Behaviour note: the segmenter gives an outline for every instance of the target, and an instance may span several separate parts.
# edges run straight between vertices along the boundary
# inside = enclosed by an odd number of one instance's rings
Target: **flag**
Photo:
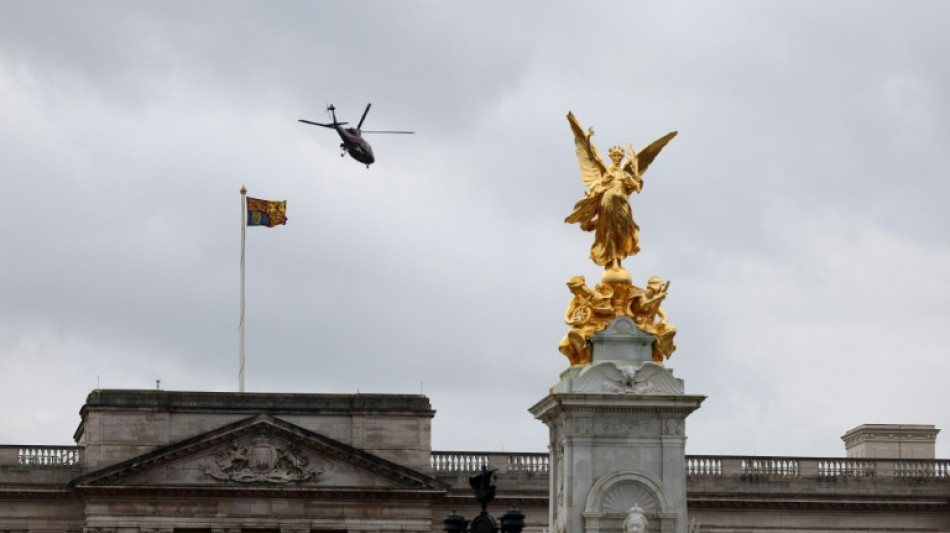
[[[286,224],[286,201],[270,201],[246,197],[247,206],[247,215],[246,226],[262,226],[272,227]]]

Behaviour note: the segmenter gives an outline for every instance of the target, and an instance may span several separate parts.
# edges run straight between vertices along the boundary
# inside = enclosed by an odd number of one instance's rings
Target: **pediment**
[[[160,487],[165,486],[203,488],[249,487],[287,487],[366,489],[381,490],[394,489],[445,490],[444,484],[419,472],[268,415],[259,415],[83,476],[72,483],[78,487]]]

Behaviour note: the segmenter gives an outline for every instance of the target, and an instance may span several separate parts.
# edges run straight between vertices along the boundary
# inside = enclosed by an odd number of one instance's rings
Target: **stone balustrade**
[[[713,456],[687,456],[687,476],[788,477],[891,477],[916,479],[927,478],[950,479],[950,460],[859,459],[849,458],[773,457]],[[436,473],[462,473],[479,471],[483,466],[496,469],[499,474],[510,472],[549,472],[549,456],[545,453],[457,452],[433,451],[430,465]]]
[[[489,460],[487,454],[475,452],[440,452],[432,451],[430,459],[430,465],[435,472],[475,472],[481,470],[483,467],[490,468]]]
[[[73,446],[53,446],[31,445],[27,446],[5,445],[0,445],[0,466],[16,466],[22,468],[72,468],[81,466],[82,448]]]
[[[494,469],[501,474],[512,472],[547,473],[549,469],[549,456],[545,453],[515,453],[493,452],[455,452],[433,451],[431,455],[430,465],[436,473],[464,473],[480,471],[483,466],[490,469]]]
[[[687,456],[687,476],[696,476],[770,477],[774,478],[791,477],[818,477],[822,478],[839,477],[891,477],[917,479],[933,478],[950,480],[950,460],[861,459],[847,458],[772,457],[712,456]]]
[[[889,477],[913,479],[950,479],[950,460],[863,459],[845,458],[715,456],[714,456],[687,456],[687,476],[790,477]],[[432,451],[430,465],[435,473],[466,473],[480,471],[483,466],[495,470],[500,474],[519,472],[547,473],[550,467],[547,453],[466,452]],[[82,448],[73,446],[11,445],[0,445],[0,466],[13,466],[24,469],[71,468],[81,466]]]
[[[549,472],[549,454],[544,454],[521,453],[523,454],[512,454],[507,456],[507,471],[533,472],[538,473],[545,473]]]

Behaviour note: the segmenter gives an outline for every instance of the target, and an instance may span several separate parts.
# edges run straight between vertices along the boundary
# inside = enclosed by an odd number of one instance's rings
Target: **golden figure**
[[[565,313],[564,320],[570,327],[569,331],[560,342],[558,348],[569,360],[572,366],[587,364],[591,361],[591,348],[587,340],[592,333],[590,322],[592,315],[590,304],[593,292],[587,285],[583,276],[576,276],[567,281],[567,285],[573,296]]]
[[[597,149],[591,142],[593,129],[584,130],[570,111],[567,116],[575,138],[576,152],[580,166],[582,182],[588,189],[585,197],[576,203],[572,213],[565,219],[565,223],[579,223],[583,231],[595,231],[595,238],[589,256],[595,263],[618,274],[611,275],[605,272],[604,281],[629,281],[629,274],[621,274],[621,260],[639,252],[639,229],[633,218],[629,200],[630,195],[642,189],[642,175],[661,150],[678,132],[672,132],[653,142],[637,154],[629,144],[626,150],[616,146],[609,150],[611,165],[606,166]]]
[[[593,129],[584,130],[570,111],[567,116],[573,132],[582,181],[588,189],[584,198],[576,203],[571,214],[565,219],[565,223],[579,223],[582,230],[596,232],[589,256],[598,265],[605,267],[600,283],[591,290],[580,275],[566,282],[573,296],[565,315],[565,322],[571,327],[559,344],[559,350],[570,360],[572,367],[590,364],[592,357],[591,335],[607,327],[611,321],[621,316],[632,318],[639,329],[654,336],[652,359],[661,365],[675,350],[674,338],[676,330],[668,321],[661,305],[668,293],[669,283],[658,277],[650,277],[645,289],[633,285],[631,276],[621,264],[622,260],[639,252],[639,229],[633,218],[629,197],[643,188],[642,175],[663,148],[678,132],[671,132],[652,143],[637,154],[629,144],[625,149],[613,147],[609,150],[610,166],[606,165],[591,140]]]
[[[662,302],[668,294],[669,281],[665,282],[660,278],[655,276],[648,279],[647,289],[634,295],[630,301],[630,315],[640,329],[655,336],[657,340],[653,343],[652,357],[655,362],[662,364],[664,360],[669,358],[676,347],[673,341],[676,331],[675,327],[669,324],[666,315],[661,306]]]
[[[576,276],[567,281],[567,286],[574,296],[569,304],[564,317],[565,322],[571,326],[567,334],[559,343],[559,349],[570,361],[572,366],[589,364],[591,360],[591,347],[588,340],[593,333],[606,327],[615,316],[612,301],[615,295],[612,287],[602,283],[597,285],[594,290],[587,287],[584,276]]]
[[[573,366],[589,365],[593,356],[590,340],[591,335],[606,328],[615,318],[623,316],[632,318],[640,330],[654,336],[652,357],[654,362],[661,364],[672,355],[676,348],[673,338],[676,334],[676,328],[668,322],[661,304],[669,293],[670,282],[654,276],[647,280],[647,289],[642,289],[630,283],[599,283],[592,289],[588,287],[583,276],[575,276],[567,281],[567,286],[573,296],[564,313],[564,321],[571,327],[558,345],[558,350],[566,356]]]
[[[673,341],[677,329],[669,323],[661,304],[668,294],[669,282],[655,276],[648,279],[646,290],[629,283],[598,283],[593,290],[587,286],[583,276],[574,276],[566,284],[573,295],[563,318],[570,327],[566,335],[561,340],[557,349],[569,359],[572,366],[583,366],[591,363],[592,357],[592,347],[589,341],[593,334],[606,328],[616,317],[625,316],[633,319],[639,329],[656,337],[652,347],[652,361],[662,364],[671,356],[676,347]]]

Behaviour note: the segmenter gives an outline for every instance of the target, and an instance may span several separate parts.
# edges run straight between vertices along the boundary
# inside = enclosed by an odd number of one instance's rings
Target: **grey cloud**
[[[27,395],[44,416],[42,425],[17,411],[0,431],[0,442],[66,443],[77,420],[75,409],[99,376],[103,387],[151,387],[232,390],[236,383],[240,186],[256,197],[289,200],[288,226],[248,230],[247,341],[249,390],[308,392],[417,392],[421,384],[439,412],[433,430],[436,448],[544,450],[547,432],[525,410],[545,394],[567,362],[556,350],[570,275],[599,276],[587,257],[591,237],[562,221],[583,191],[564,114],[572,108],[602,147],[630,142],[639,147],[673,128],[681,131],[646,174],[644,191],[632,199],[644,250],[626,264],[638,281],[656,273],[673,281],[667,311],[680,332],[672,366],[691,392],[710,396],[689,424],[690,453],[841,454],[838,436],[851,426],[873,421],[947,424],[943,412],[922,410],[910,400],[920,387],[940,390],[942,329],[947,310],[946,164],[939,149],[948,139],[947,79],[941,61],[947,8],[937,3],[675,3],[660,4],[485,3],[467,6],[439,3],[54,3],[14,3],[0,24],[0,157],[4,162],[2,243],[7,251],[0,283],[0,354],[12,369],[0,378],[0,404]],[[379,161],[369,170],[339,155],[334,133],[296,123],[297,118],[321,119],[325,100],[337,104],[343,120],[357,120],[366,102],[374,102],[367,126],[417,130],[413,137],[373,137]],[[891,365],[912,365],[924,375],[914,384],[884,380]],[[474,419],[509,429],[484,440],[466,430]]]

